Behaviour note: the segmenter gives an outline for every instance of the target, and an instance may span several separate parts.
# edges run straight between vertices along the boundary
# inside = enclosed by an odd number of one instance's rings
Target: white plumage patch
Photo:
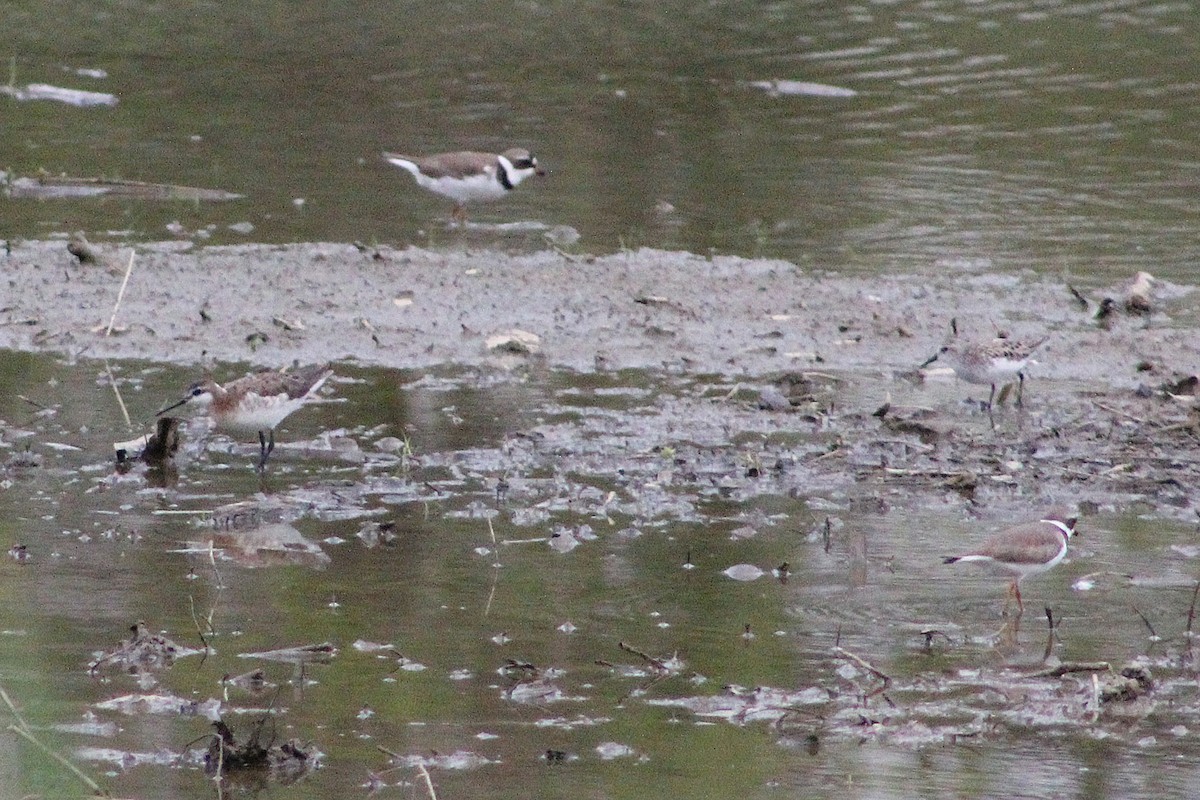
[[[417,165],[411,161],[395,157],[386,159],[391,163],[404,169],[412,174],[419,186],[461,204],[469,202],[489,201],[503,198],[508,192],[497,178],[495,165],[486,167],[482,172],[461,177],[445,176],[433,178],[422,173]]]
[[[260,431],[271,431],[284,419],[303,405],[308,397],[290,399],[285,395],[261,396],[252,392],[242,396],[235,409],[230,413],[216,415],[215,421],[218,427],[231,432],[245,434],[256,434]]]

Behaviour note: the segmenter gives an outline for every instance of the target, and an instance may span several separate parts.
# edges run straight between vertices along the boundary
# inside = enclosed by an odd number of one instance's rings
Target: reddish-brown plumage
[[[207,410],[217,427],[237,433],[257,434],[260,442],[260,470],[264,467],[274,446],[274,429],[285,418],[300,407],[319,389],[332,373],[326,364],[295,369],[287,372],[263,371],[246,376],[223,386],[210,379],[192,385],[182,400],[159,411],[159,415],[190,402]]]

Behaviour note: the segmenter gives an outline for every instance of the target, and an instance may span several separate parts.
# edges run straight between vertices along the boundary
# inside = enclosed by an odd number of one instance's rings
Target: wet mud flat
[[[322,430],[314,439],[286,436],[264,481],[250,480],[253,450],[188,424],[171,470],[100,476],[96,455],[39,446],[70,441],[54,415],[38,415],[19,436],[6,424],[9,455],[4,476],[17,491],[44,492],[62,477],[94,476],[82,504],[115,508],[183,549],[199,583],[245,572],[287,569],[347,573],[339,601],[350,605],[369,562],[419,554],[407,529],[432,519],[445,526],[435,561],[466,560],[467,583],[488,595],[530,571],[541,580],[561,571],[585,586],[598,567],[615,587],[631,572],[652,586],[626,598],[640,624],[594,612],[613,601],[606,596],[554,614],[552,637],[577,636],[572,618],[595,636],[572,650],[530,647],[531,616],[463,623],[459,638],[492,643],[491,658],[448,656],[414,631],[400,642],[382,621],[336,629],[337,647],[320,645],[322,680],[333,686],[374,659],[427,682],[487,694],[494,719],[541,719],[565,736],[537,738],[546,761],[667,758],[650,745],[607,739],[614,716],[651,726],[655,709],[767,733],[783,748],[817,755],[826,744],[927,745],[1065,737],[1135,740],[1156,753],[1200,726],[1191,638],[1196,599],[1187,546],[1145,569],[1091,569],[1073,583],[1076,593],[1118,604],[1135,595],[1152,644],[1078,646],[1091,619],[1043,617],[1031,606],[1020,623],[997,614],[999,583],[979,583],[970,601],[948,601],[928,584],[949,544],[923,532],[921,519],[949,518],[990,531],[1061,504],[1079,507],[1086,564],[1089,519],[1136,513],[1183,527],[1196,524],[1196,298],[1190,287],[1159,285],[1152,314],[1095,320],[1106,288],[1027,274],[852,277],[806,271],[787,263],[645,251],[607,256],[441,252],[332,245],[192,249],[173,244],[139,248],[116,314],[129,251],[115,253],[110,268],[75,264],[62,242],[16,245],[8,257],[0,336],[4,348],[61,354],[127,391],[149,412],[160,405],[164,370],[175,380],[208,365],[224,380],[252,366],[333,361],[330,403],[297,415],[296,428]],[[1008,396],[989,416],[977,404],[988,390],[918,366],[945,340],[952,317],[965,337],[1050,335],[1026,386],[1023,409]],[[403,749],[400,728],[380,725],[374,789],[396,783],[396,767],[473,771],[528,761],[528,742],[454,739]],[[504,423],[457,445],[435,446],[377,416],[375,393],[399,370],[401,393],[434,410],[438,428],[458,426],[469,405]],[[750,664],[776,646],[803,669],[800,680],[739,681],[736,661],[713,658],[706,640],[733,627]],[[666,603],[674,629],[651,624],[646,597],[675,598],[691,576],[738,616],[686,625],[691,609]],[[157,663],[146,667],[172,709],[185,700],[188,680]],[[100,672],[156,638],[135,637],[92,657]],[[202,682],[199,697],[225,713],[259,713],[269,700],[219,702]],[[165,522],[156,512],[211,515],[212,528]],[[784,608],[777,630],[758,624],[754,603]],[[327,632],[313,629],[311,639],[289,641],[305,664]],[[298,723],[306,702],[292,698],[304,755],[318,725]],[[210,741],[247,751],[247,725]],[[228,655],[266,657],[221,635],[210,632]],[[354,710],[388,704],[377,687],[353,698]],[[168,634],[204,652],[181,618]],[[322,741],[326,763],[345,762],[345,750]],[[652,571],[630,554],[640,547],[657,556]],[[1120,613],[1143,644],[1142,623],[1127,609]],[[148,535],[128,544],[132,553],[157,547]],[[89,760],[130,758],[113,747]],[[34,542],[30,565],[49,564]],[[1083,308],[1067,283],[1091,300]]]
[[[1007,497],[1024,506],[1083,501],[1106,507],[1135,501],[1193,520],[1189,491],[1197,478],[1195,376],[1200,370],[1198,294],[1191,287],[1156,283],[1150,313],[1096,319],[1102,298],[1121,291],[1061,277],[948,273],[848,277],[783,262],[646,250],[596,257],[553,250],[515,255],[485,249],[440,251],[331,244],[195,248],[184,242],[100,248],[98,263],[80,264],[62,241],[15,243],[3,259],[8,290],[0,308],[0,347],[106,359],[138,359],[208,368],[227,363],[272,367],[323,362],[411,369],[449,366],[528,376],[559,369],[604,377],[635,369],[693,381],[688,391],[660,399],[654,412],[610,420],[611,442],[671,440],[678,462],[669,472],[733,482],[731,493],[837,491],[883,503],[958,495],[984,505]],[[986,341],[997,335],[1048,339],[1030,369],[1023,409],[1006,397],[990,416],[979,410],[988,388],[957,381],[944,370],[916,368],[948,338],[952,321],[964,340]],[[623,446],[606,451],[604,434],[569,423],[552,434],[589,443],[590,471],[627,472]]]

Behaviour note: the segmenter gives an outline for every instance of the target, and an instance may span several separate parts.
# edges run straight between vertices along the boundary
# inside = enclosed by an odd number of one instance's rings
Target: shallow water
[[[1189,4],[1148,2],[708,3],[437,4],[404,6],[342,2],[228,5],[167,0],[102,6],[64,0],[0,9],[14,84],[47,83],[115,94],[117,106],[86,108],[1,97],[8,151],[4,167],[18,173],[121,178],[224,189],[247,197],[230,203],[150,203],[115,198],[6,202],[0,236],[41,238],[82,228],[93,240],[159,240],[168,229],[204,241],[383,241],[522,248],[541,245],[539,226],[568,226],[582,233],[579,249],[600,252],[641,245],[774,256],[842,271],[1021,269],[1122,278],[1144,267],[1166,278],[1189,277],[1198,252],[1194,238],[1197,123],[1194,107],[1200,79]],[[521,187],[507,203],[474,212],[481,223],[529,222],[514,233],[445,231],[447,205],[380,160],[381,150],[499,149],[512,144],[530,146],[552,173]],[[79,69],[103,70],[107,78],[79,76]]]
[[[890,491],[886,513],[841,491],[779,492],[742,482],[750,427],[731,437],[708,425],[663,428],[679,402],[696,396],[696,380],[634,371],[586,376],[546,371],[409,373],[340,367],[328,399],[287,419],[273,465],[262,479],[252,470],[256,447],[190,426],[176,476],[157,489],[140,469],[117,477],[108,448],[128,435],[109,371],[133,420],[146,420],[193,377],[180,369],[2,353],[4,476],[0,497],[0,542],[26,544],[28,561],[2,560],[0,681],[35,731],[119,796],[210,797],[215,790],[190,756],[173,765],[187,743],[211,731],[202,711],[177,712],[181,703],[220,704],[230,726],[242,731],[262,708],[275,709],[278,736],[315,743],[325,766],[289,788],[268,783],[266,796],[319,797],[365,795],[369,773],[381,773],[385,794],[426,795],[414,764],[425,758],[441,797],[492,794],[573,798],[602,784],[608,796],[1010,796],[1015,782],[1027,797],[1191,796],[1195,791],[1200,704],[1185,630],[1194,588],[1194,526],[1105,507],[1085,518],[1068,563],[1024,584],[1027,611],[1017,632],[1003,626],[1004,580],[942,565],[939,560],[1007,523],[991,509],[977,522],[954,492],[931,503]],[[87,667],[138,619],[187,647],[201,648],[200,628],[214,649],[138,679],[113,666]],[[1036,679],[1033,671],[1064,662],[1139,660],[1158,681],[1149,699],[1094,710],[1088,674]],[[0,769],[21,794],[79,793],[62,770],[6,731]],[[201,512],[249,500],[282,509],[280,523],[230,532],[211,555]],[[330,662],[298,666],[243,655],[327,641],[338,649]],[[113,709],[100,704],[141,692],[178,698],[161,711]],[[255,696],[220,681],[258,666],[279,689]],[[285,552],[251,552],[235,544],[247,531],[291,538]],[[866,660],[892,680],[882,694],[854,659]],[[407,438],[408,452],[381,453],[385,437]],[[1048,652],[1044,606],[1061,622]],[[378,746],[410,760],[392,771]],[[321,451],[322,436],[335,442],[340,456]],[[802,448],[807,435],[792,430],[787,439]],[[509,658],[538,670],[507,670]],[[771,573],[787,562],[786,581]]]

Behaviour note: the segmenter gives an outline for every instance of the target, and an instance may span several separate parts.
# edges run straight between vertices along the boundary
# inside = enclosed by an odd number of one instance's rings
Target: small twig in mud
[[[178,755],[173,762],[173,766],[178,766],[182,763],[183,759],[191,748],[199,743],[211,739],[212,733],[206,733],[187,742],[180,750]]]
[[[827,452],[810,460],[814,463],[838,455],[844,455],[845,453],[844,449],[836,444],[834,444],[832,448]]]
[[[433,786],[430,774],[423,764],[419,763],[417,765],[418,772],[424,780],[431,800],[437,800],[437,796]]]
[[[825,554],[829,554],[831,546],[832,522],[830,517],[826,516],[824,521],[823,538],[823,548]],[[840,628],[839,630],[839,637],[840,635]]]
[[[96,796],[106,796],[104,790],[93,780],[68,759],[57,752],[41,741],[30,731],[27,723],[18,711],[6,691],[0,687],[0,697],[11,712],[16,722],[7,726],[8,730],[17,734],[37,747],[64,767],[88,787]]]
[[[106,358],[105,363],[106,373],[125,421],[127,428],[132,428],[132,424],[131,419],[119,388],[112,373],[109,363]]]
[[[134,264],[135,251],[131,251],[128,264],[119,290],[117,299],[109,322],[105,332],[106,337],[110,335],[114,327],[117,314],[125,292]]]
[[[662,661],[634,648],[623,641],[619,641],[618,644],[619,649],[640,657],[655,669],[665,672],[669,670]]]
[[[1067,284],[1068,289],[1079,305],[1081,310],[1085,312],[1089,309],[1090,305],[1088,301],[1074,286]]]
[[[204,646],[205,652],[201,662],[202,664],[204,659],[211,651],[211,647],[200,624],[200,622],[196,614],[195,604],[193,596],[189,594],[189,606],[192,620],[199,638]],[[210,632],[213,632],[211,619],[211,615],[206,621]]]
[[[1151,422],[1126,411],[1110,406],[1098,401],[1092,401],[1094,406],[1110,413],[1124,416],[1141,425],[1152,424],[1157,426],[1158,423]]]
[[[867,699],[882,694],[890,687],[892,679],[887,675],[859,656],[839,646],[835,646],[834,654],[853,663],[882,681],[882,685],[863,696]]]
[[[1153,626],[1148,619],[1136,606],[1132,606],[1133,611],[1138,615],[1150,633],[1151,638],[1157,640],[1159,637]]]
[[[380,752],[384,754],[390,758],[398,761],[403,759],[403,756],[396,752],[390,750],[382,746],[377,744],[376,747]]]
[[[1054,642],[1056,638],[1055,623],[1052,609],[1047,605],[1044,609],[1048,625],[1047,639],[1043,654],[1043,662],[1048,661],[1053,651]]]
[[[1029,677],[1033,678],[1052,677],[1061,677],[1068,674],[1079,672],[1106,672],[1111,670],[1110,662],[1066,662],[1053,667],[1030,673]]]
[[[1192,635],[1198,596],[1200,596],[1200,581],[1196,581],[1187,617],[1186,634],[1190,641]]]
[[[551,243],[551,248],[562,257],[569,262],[574,263],[578,263],[582,260],[581,256],[569,253],[566,251],[559,245]]]
[[[218,753],[217,764],[213,780],[217,783],[218,787],[222,786],[222,780],[225,774],[224,763],[224,759],[226,739],[220,730],[215,736],[216,737]]]
[[[498,560],[499,554],[497,540],[492,519],[489,515],[487,518],[487,523],[490,536],[493,546],[493,550]]]
[[[484,617],[488,617],[490,612],[498,586],[500,563],[495,563],[493,571],[493,575],[488,597],[485,604]]]
[[[502,565],[499,559],[499,552],[498,545],[493,523],[491,516],[487,517],[487,524],[493,547],[492,548],[495,559],[493,563],[493,576],[490,589],[487,600],[485,604],[484,615],[485,618],[489,616],[490,612],[498,586],[499,575],[499,571]]]
[[[221,575],[215,561],[215,538],[209,541],[208,555],[208,559],[215,575],[218,589],[225,589]]]
[[[48,406],[42,404],[23,395],[17,395],[17,398],[28,404],[33,406],[41,410],[47,410]]]

